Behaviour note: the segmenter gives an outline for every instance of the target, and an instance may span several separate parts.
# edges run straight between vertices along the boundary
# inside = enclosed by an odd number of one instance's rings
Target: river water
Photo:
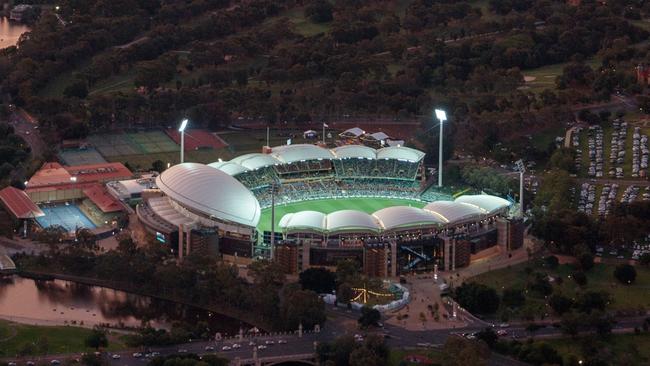
[[[19,37],[24,33],[29,31],[31,29],[29,27],[23,24],[11,21],[10,21],[5,16],[0,19],[0,49],[15,45],[18,41]]]
[[[198,321],[207,321],[212,331],[232,335],[236,334],[241,326],[247,328],[247,324],[242,324],[239,320],[193,307],[106,288],[59,280],[42,281],[14,276],[0,278],[0,318],[30,324],[52,325],[71,324],[89,326],[108,323],[113,326],[139,327],[145,322],[154,327],[169,329],[173,321],[185,321],[191,323]]]

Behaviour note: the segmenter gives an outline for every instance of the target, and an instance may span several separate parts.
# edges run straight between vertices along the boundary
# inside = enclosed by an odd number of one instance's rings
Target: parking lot
[[[577,202],[578,211],[603,217],[609,214],[616,203],[629,203],[640,200],[646,201],[650,201],[650,186],[641,187],[634,185],[623,186],[616,183],[609,184],[583,183],[580,187]]]
[[[575,152],[575,162],[579,177],[587,178],[632,179],[645,179],[648,173],[649,145],[648,133],[650,135],[650,129],[632,126],[628,122],[616,119],[610,124],[600,126],[578,127],[571,137],[571,145]]]

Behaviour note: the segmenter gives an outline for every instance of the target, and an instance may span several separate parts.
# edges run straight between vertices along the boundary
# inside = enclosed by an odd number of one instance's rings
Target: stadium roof
[[[243,166],[239,164],[228,161],[216,162],[207,165],[218,169],[232,176],[248,171],[248,169]]]
[[[375,217],[367,213],[355,210],[342,210],[334,212],[327,215],[327,231],[331,233],[351,232],[368,231],[379,233],[381,229],[379,223]]]
[[[423,159],[425,153],[421,151],[414,149],[406,147],[400,146],[390,146],[392,147],[387,147],[377,150],[377,159],[392,159],[405,160],[413,162],[417,162]]]
[[[510,206],[511,204],[508,200],[495,196],[482,194],[484,195],[464,195],[459,197],[455,199],[455,202],[458,202],[467,204],[472,205],[478,208],[482,211],[487,214],[492,214]]]
[[[310,144],[297,144],[293,145],[284,145],[273,148],[271,154],[279,160],[285,163],[290,163],[298,161],[324,159],[331,159],[334,157],[331,151],[325,148]]]
[[[393,206],[376,211],[373,215],[376,219],[378,219],[383,229],[388,230],[412,228],[422,226],[442,225],[446,223],[440,218],[432,213],[419,208],[407,206]]]
[[[250,154],[245,154],[232,159],[230,162],[239,164],[248,169],[252,170],[283,163],[274,157],[268,154],[256,153],[252,153]]]
[[[200,212],[208,216],[213,216],[219,219],[255,227],[259,222],[261,211],[259,203],[253,194],[241,183],[234,178],[223,172],[203,164],[193,163],[182,163],[169,168],[156,178],[156,185],[169,197],[187,207]]]
[[[422,209],[409,206],[395,206],[382,209],[371,214],[356,210],[341,210],[326,215],[315,211],[305,211],[284,215],[280,221],[280,227],[285,233],[298,232],[319,232],[323,234],[358,233],[372,233],[376,234],[387,231],[412,229],[424,227],[440,227],[460,224],[470,221],[477,221],[487,214],[491,215],[508,206],[509,202],[498,197],[486,195],[479,195],[475,196],[461,196],[473,201],[479,201],[487,209],[468,203],[455,201],[438,201],[430,203]],[[486,210],[492,206],[491,212]]]
[[[376,132],[366,136],[366,138],[373,139],[379,141],[388,139],[389,137],[386,133],[382,132]]]
[[[459,222],[474,220],[480,217],[484,212],[475,206],[466,203],[447,201],[437,201],[427,204],[424,209],[437,215],[448,223],[461,223]]]
[[[292,213],[283,216],[279,223],[280,228],[290,231],[311,231],[324,232],[326,228],[326,214],[315,211],[300,211],[302,212]]]
[[[376,150],[370,147],[363,145],[345,145],[334,148],[331,150],[335,157],[340,159],[349,158],[359,158],[376,159]]]
[[[41,209],[33,203],[27,194],[23,191],[10,186],[0,190],[0,200],[9,212],[15,217],[19,219],[24,219],[45,216]]]
[[[358,137],[365,134],[365,131],[358,127],[354,127],[346,130],[341,133],[340,132],[340,136]]]

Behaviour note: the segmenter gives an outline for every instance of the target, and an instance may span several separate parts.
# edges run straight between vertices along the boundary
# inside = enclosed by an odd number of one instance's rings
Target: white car
[[[237,349],[241,348],[241,345],[237,343],[233,344],[232,347],[233,349]]]
[[[281,339],[276,343],[281,344],[287,344],[287,341],[282,339]]]
[[[112,359],[117,360],[121,358],[122,357],[118,354],[114,354],[110,357],[112,357]]]
[[[251,341],[250,341],[248,345],[250,346],[254,346],[257,344],[255,342]]]
[[[206,346],[205,346],[204,350],[207,351],[214,351],[214,347],[212,346],[208,346],[210,345]]]
[[[54,359],[49,362],[53,365],[58,365],[62,362],[58,361],[60,360]]]
[[[136,352],[131,355],[135,358],[141,358],[143,356],[142,353]]]
[[[273,345],[274,343],[274,341],[272,340],[266,340],[265,343],[267,345]]]
[[[185,349],[178,349],[178,353],[186,353],[189,352]]]
[[[232,347],[226,345],[224,346],[223,346],[221,350],[224,351],[228,351],[232,350]]]
[[[264,345],[260,345],[256,347],[260,350],[266,349],[268,347]]]

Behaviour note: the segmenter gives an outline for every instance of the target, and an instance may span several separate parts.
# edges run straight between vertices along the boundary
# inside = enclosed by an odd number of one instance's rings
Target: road
[[[344,334],[367,333],[357,330],[350,329],[344,332],[345,325],[352,321],[356,323],[357,313],[329,307],[328,312],[328,322],[320,333],[306,333],[300,338],[296,334],[267,336],[252,338],[245,338],[241,342],[235,339],[231,339],[219,341],[198,341],[176,346],[162,347],[153,347],[147,350],[132,350],[117,352],[119,359],[113,359],[111,354],[106,354],[107,362],[112,366],[131,366],[146,365],[150,358],[145,356],[134,357],[134,352],[159,352],[162,356],[187,352],[201,355],[215,353],[234,361],[237,357],[241,360],[252,359],[254,346],[250,345],[251,339],[256,344],[264,344],[268,341],[273,340],[274,344],[258,351],[258,358],[277,357],[291,355],[301,355],[314,353],[315,343],[320,342],[330,341]],[[436,347],[442,345],[449,336],[459,336],[463,333],[481,331],[486,326],[476,323],[467,327],[455,329],[444,329],[421,331],[410,331],[396,326],[386,325],[374,332],[386,336],[386,340],[389,346],[398,348],[417,347]],[[644,317],[624,319],[615,325],[614,332],[632,332],[635,326],[640,326]],[[549,325],[533,333],[536,338],[547,338],[558,337],[563,335],[558,328]],[[523,325],[514,325],[507,328],[507,337],[516,338],[524,338],[530,336]],[[490,365],[524,365],[526,364],[494,353],[490,361]],[[79,355],[64,355],[42,357],[37,360],[48,362],[54,359],[61,360],[65,358],[79,358]],[[241,348],[226,351],[222,351],[222,347],[231,346],[237,342]],[[18,365],[24,365],[29,359],[18,360]],[[277,340],[285,340],[287,344],[279,344]],[[206,350],[206,347],[214,347],[214,351],[210,349]]]
[[[33,156],[37,157],[42,156],[45,149],[45,145],[41,139],[37,120],[19,107],[10,117],[10,124],[14,127],[15,133],[23,138],[27,142],[31,149]]]

